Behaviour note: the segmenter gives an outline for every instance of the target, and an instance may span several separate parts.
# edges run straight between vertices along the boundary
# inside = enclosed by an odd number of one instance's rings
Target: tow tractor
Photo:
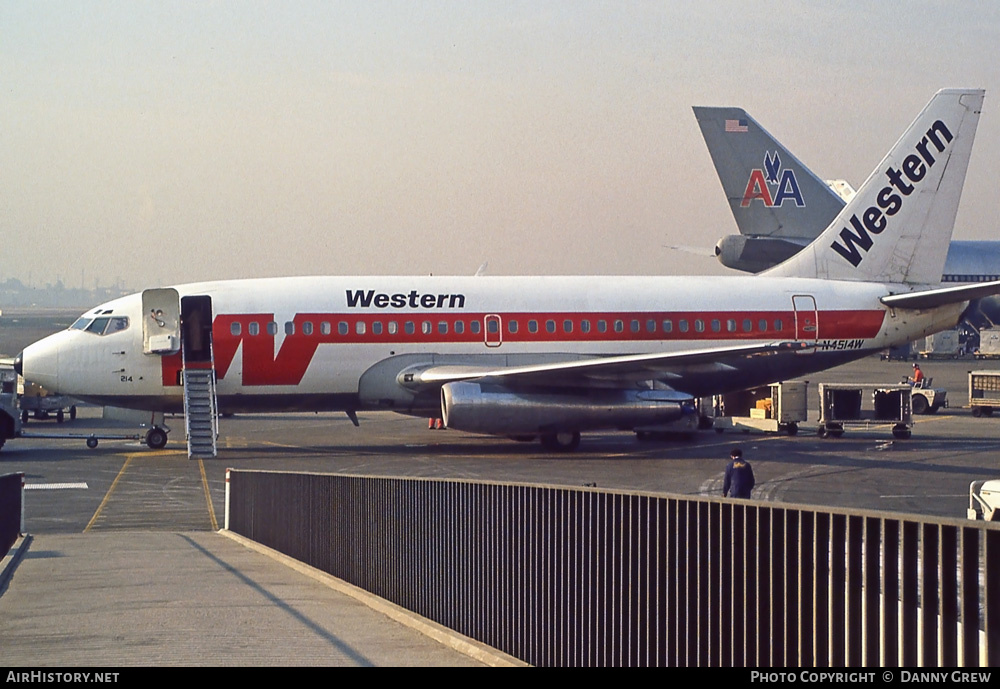
[[[97,448],[100,440],[132,440],[145,442],[150,448],[157,449],[164,447],[167,441],[167,427],[163,425],[161,417],[159,424],[154,424],[144,433],[36,433],[23,431],[22,417],[19,412],[18,375],[9,365],[0,365],[0,449],[9,440],[15,438],[40,439],[82,439],[90,449]]]
[[[947,395],[947,390],[940,388],[932,388],[933,377],[925,378],[919,383],[914,385],[912,389],[911,400],[912,413],[917,415],[930,414],[936,413],[940,408],[948,406]],[[905,379],[902,383],[906,383]]]
[[[969,500],[969,506],[967,512],[967,517],[973,520],[996,521],[1000,520],[1000,480],[980,480],[970,483]]]

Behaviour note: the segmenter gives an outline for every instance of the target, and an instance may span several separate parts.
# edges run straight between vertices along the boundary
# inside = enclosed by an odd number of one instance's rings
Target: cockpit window
[[[105,334],[110,334],[127,330],[129,326],[129,319],[126,317],[112,317],[105,331]]]
[[[90,325],[85,329],[88,331],[99,335],[103,335],[110,319],[105,317],[103,317],[94,319]]]
[[[70,326],[70,329],[79,330],[85,330],[90,323],[91,323],[92,319],[87,317],[81,317]]]
[[[100,317],[88,322],[83,322],[90,319],[80,319],[72,327],[75,329],[82,329],[98,335],[107,335],[126,330],[129,326],[129,319],[126,317]]]

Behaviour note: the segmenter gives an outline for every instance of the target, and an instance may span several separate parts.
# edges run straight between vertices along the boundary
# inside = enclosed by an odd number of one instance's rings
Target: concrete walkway
[[[116,531],[99,533],[45,535],[24,539],[4,561],[6,587],[0,581],[0,665],[27,667],[54,666],[98,666],[106,669],[129,666],[474,666],[521,663],[335,579],[225,532],[168,532]]]

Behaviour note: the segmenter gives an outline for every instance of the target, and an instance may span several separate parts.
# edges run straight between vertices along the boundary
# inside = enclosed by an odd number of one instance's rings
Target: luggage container
[[[714,397],[715,409],[714,428],[720,433],[726,430],[733,430],[745,432],[756,431],[794,435],[798,432],[799,424],[806,420],[808,407],[807,400],[808,381],[784,381],[757,388]]]
[[[991,416],[995,408],[1000,408],[1000,370],[969,371],[969,405],[972,410],[972,415],[977,418],[985,416]]]
[[[863,384],[842,384],[820,383],[818,392],[820,404],[820,417],[817,432],[820,437],[840,437],[847,426],[870,428],[874,426],[891,425],[893,437],[903,439],[911,437],[912,421],[911,387],[907,385]]]

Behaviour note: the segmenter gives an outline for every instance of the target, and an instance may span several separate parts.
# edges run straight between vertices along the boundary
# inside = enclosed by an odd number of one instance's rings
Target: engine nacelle
[[[760,272],[778,264],[789,258],[802,249],[804,245],[784,239],[764,237],[753,237],[741,235],[728,235],[721,238],[715,248],[715,255],[724,266],[738,270],[755,273]]]
[[[472,382],[453,382],[443,385],[441,392],[441,408],[443,421],[447,427],[470,432],[500,435],[527,435],[560,431],[575,431],[599,429],[632,429],[639,426],[654,426],[673,422],[688,414],[697,414],[691,395],[669,390],[633,390],[603,389],[574,392],[517,391],[499,386],[485,386]]]

